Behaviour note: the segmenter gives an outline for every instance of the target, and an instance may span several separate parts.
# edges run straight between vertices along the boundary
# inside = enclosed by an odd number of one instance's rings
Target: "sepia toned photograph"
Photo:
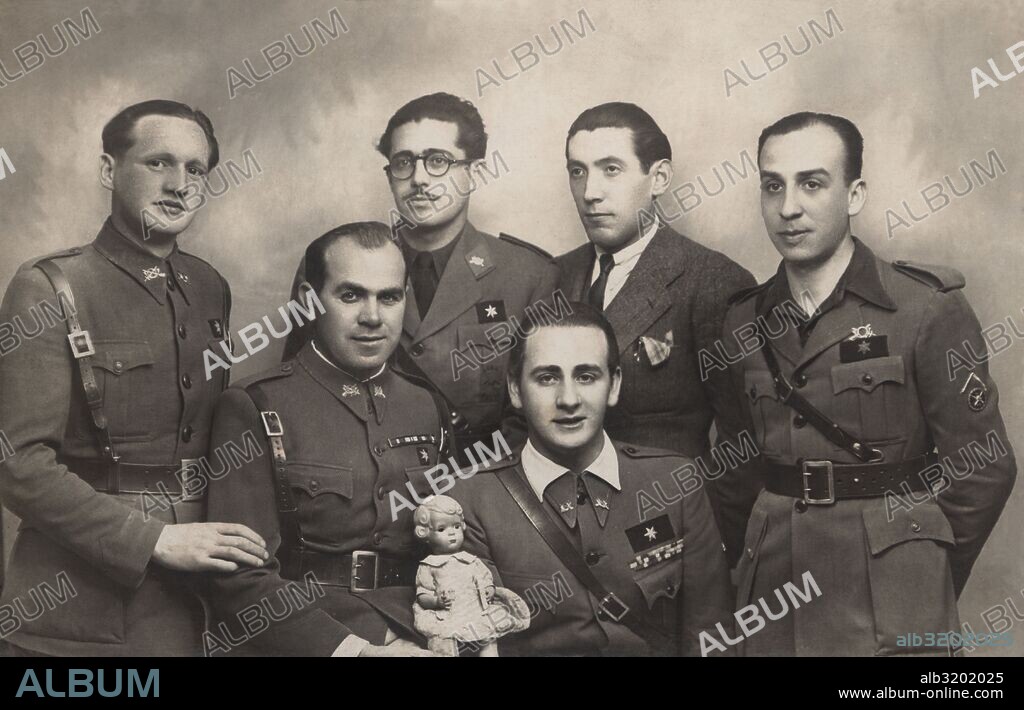
[[[917,658],[913,668],[892,661],[813,680],[814,698],[1004,699],[1002,660],[1024,655],[1024,497],[1015,485],[1024,424],[1024,241],[1024,6],[1014,0],[419,0],[0,0],[0,672],[3,697],[167,697],[176,692],[170,660],[230,658],[478,657]],[[714,666],[724,679],[759,662],[727,659]]]

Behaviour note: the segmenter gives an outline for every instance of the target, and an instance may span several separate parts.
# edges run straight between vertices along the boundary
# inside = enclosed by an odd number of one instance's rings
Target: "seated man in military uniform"
[[[668,489],[692,461],[678,453],[611,441],[603,429],[606,410],[617,403],[621,381],[618,348],[612,328],[600,313],[587,304],[572,303],[573,315],[541,328],[513,348],[507,384],[513,406],[522,411],[528,424],[528,442],[503,460],[456,484],[451,494],[462,503],[466,518],[465,549],[493,565],[503,584],[524,598],[534,614],[529,629],[498,641],[504,655],[700,655],[700,631],[713,631],[719,623],[731,628],[732,597],[725,552],[702,486],[648,517],[639,512],[641,495]]]
[[[447,444],[441,418],[443,405],[434,394],[395,370],[389,362],[400,337],[405,306],[405,263],[385,224],[364,221],[335,228],[313,242],[306,251],[306,281],[301,292],[308,304],[317,297],[324,308],[315,321],[315,336],[290,361],[232,386],[219,401],[214,417],[213,446],[240,438],[248,430],[266,434],[267,451],[209,486],[209,512],[216,519],[247,524],[266,538],[272,558],[257,574],[223,574],[212,579],[215,620],[207,637],[207,653],[232,650],[267,655],[430,655],[411,642],[415,571],[421,555],[410,511],[392,514],[388,494],[414,482],[421,491],[423,472],[437,464]]]

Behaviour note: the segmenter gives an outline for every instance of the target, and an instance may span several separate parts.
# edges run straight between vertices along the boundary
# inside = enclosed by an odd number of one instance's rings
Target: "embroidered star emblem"
[[[485,262],[483,258],[478,256],[472,256],[469,260],[470,264],[477,267],[485,267]]]
[[[379,385],[374,385],[373,394],[374,397],[387,398],[381,386]]]
[[[653,527],[646,527],[644,535],[648,540],[652,541],[657,538],[657,533]]]
[[[166,273],[161,271],[159,266],[146,269],[143,269],[143,274],[146,281],[149,281],[159,277],[166,277]]]
[[[495,318],[497,315],[497,311],[496,306],[490,305],[485,308],[486,316],[489,318]]]
[[[429,454],[425,448],[419,448],[418,454],[420,461],[425,464],[429,463]]]
[[[870,343],[865,341],[858,345],[858,351],[863,354],[870,353]]]
[[[360,391],[358,385],[351,385],[343,384],[342,387],[342,397],[360,396]]]

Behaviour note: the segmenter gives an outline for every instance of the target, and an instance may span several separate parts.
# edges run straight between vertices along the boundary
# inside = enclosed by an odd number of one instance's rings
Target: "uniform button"
[[[282,365],[281,366],[281,371],[284,372],[291,372],[293,368],[291,363],[287,363]]]
[[[577,504],[582,505],[586,503],[588,499],[588,494],[584,491],[578,492],[577,500]]]
[[[861,378],[862,384],[870,385],[873,381],[873,377],[868,373],[864,373]]]
[[[628,446],[624,448],[624,451],[631,454],[635,454],[637,451],[636,447]]]
[[[383,535],[378,532],[373,534],[373,543],[376,545],[380,545],[383,539]]]
[[[167,278],[166,281],[168,290],[173,291],[175,291],[177,287],[173,278]]]
[[[808,379],[805,373],[799,373],[794,379],[794,383],[797,388],[803,388],[807,383]]]
[[[602,608],[597,612],[596,617],[601,621],[609,621],[610,617]]]
[[[320,485],[318,481],[314,479],[310,481],[310,490],[315,491],[317,491],[320,487]]]
[[[668,583],[665,589],[668,594],[673,594],[675,591],[675,585],[671,583]]]
[[[383,486],[379,486],[376,492],[377,498],[381,500],[385,497],[385,490]]]
[[[187,389],[191,388],[192,382],[190,375],[185,374],[181,377],[181,381],[184,388]]]
[[[191,440],[194,429],[190,425],[183,428],[181,435],[182,441],[187,443]]]
[[[113,369],[115,373],[120,373],[123,371],[124,365],[123,361],[119,360],[115,360],[113,363]]]
[[[746,553],[749,559],[753,559],[754,555],[754,553],[753,548],[749,547],[746,549]]]
[[[796,428],[801,428],[806,425],[806,418],[802,415],[794,415],[793,422],[793,426]]]
[[[378,456],[382,456],[384,453],[384,448],[379,445],[378,445],[373,448],[374,453]]]
[[[589,552],[585,557],[586,563],[590,566],[594,566],[599,562],[600,558],[600,554],[596,552]]]
[[[177,331],[178,335],[184,340],[187,336],[187,330],[186,325],[182,324],[178,326]]]
[[[752,385],[749,391],[749,397],[751,401],[755,401],[757,397],[757,389],[756,385]]]
[[[912,531],[916,533],[916,532],[920,532],[921,528],[921,527],[920,523],[915,520],[916,521],[912,521],[911,528]]]
[[[804,513],[808,509],[808,505],[806,501],[802,500],[797,500],[794,505],[794,509],[795,509],[797,513]]]
[[[412,347],[410,351],[413,356],[417,356],[422,355],[425,349],[422,343],[418,343]]]

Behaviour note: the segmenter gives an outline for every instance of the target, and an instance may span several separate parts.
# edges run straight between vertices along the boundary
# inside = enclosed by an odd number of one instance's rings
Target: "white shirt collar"
[[[521,453],[521,463],[528,482],[538,498],[542,500],[544,491],[548,485],[570,470],[543,456],[528,440]],[[585,470],[602,479],[616,490],[621,490],[618,459],[615,446],[605,431],[602,450],[595,461]]]
[[[342,372],[358,382],[369,382],[383,373],[387,366],[386,362],[382,365],[380,369],[368,378],[361,379],[344,370],[336,365],[319,350],[315,341],[312,341],[312,348],[319,357],[332,367]]]
[[[613,256],[615,266],[619,266],[624,263],[639,257],[645,249],[661,226],[660,221],[656,218],[642,237],[632,244],[614,253]],[[599,258],[603,254],[608,252],[595,244],[595,249]]]

